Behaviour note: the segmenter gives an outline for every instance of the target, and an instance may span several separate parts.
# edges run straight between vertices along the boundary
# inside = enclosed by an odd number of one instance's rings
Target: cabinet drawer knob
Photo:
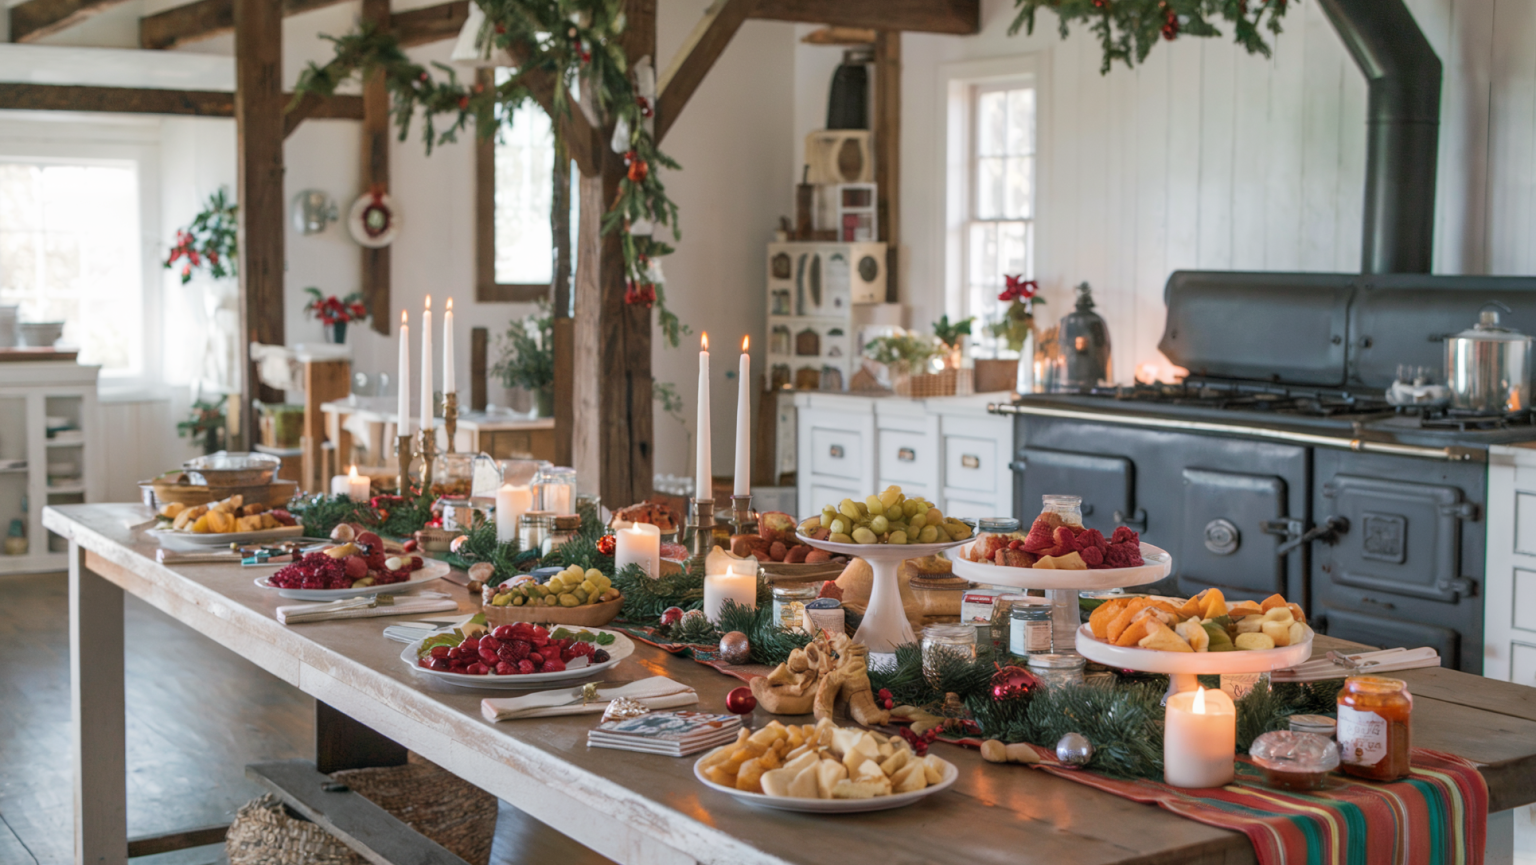
[[[979,456],[968,454],[963,454],[960,461],[963,468],[968,469],[979,469],[981,465]]]
[[[831,458],[840,459],[844,457],[844,448],[840,445],[832,445],[829,449],[829,454]]]
[[[908,462],[913,462],[916,458],[915,449],[904,447],[899,449],[896,454],[898,460]]]

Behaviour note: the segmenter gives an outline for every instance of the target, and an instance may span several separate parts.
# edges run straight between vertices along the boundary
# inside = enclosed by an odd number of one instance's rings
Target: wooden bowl
[[[548,606],[496,606],[483,603],[481,610],[485,616],[488,627],[493,628],[500,625],[524,622],[539,624],[553,624],[580,627],[602,627],[617,617],[623,604],[623,596],[608,601],[574,607]]]

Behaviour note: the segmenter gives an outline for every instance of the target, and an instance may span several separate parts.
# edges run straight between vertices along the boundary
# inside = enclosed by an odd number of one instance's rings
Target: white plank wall
[[[1037,274],[1049,300],[1043,316],[1050,323],[1070,310],[1071,286],[1089,280],[1112,332],[1116,379],[1129,382],[1138,363],[1166,363],[1155,350],[1164,325],[1162,293],[1169,272],[1182,268],[1261,270],[1355,271],[1359,269],[1365,150],[1366,83],[1316,3],[1293,4],[1271,59],[1249,55],[1224,38],[1159,42],[1143,67],[1100,75],[1100,48],[1086,29],[1059,40],[1054,14],[1041,12],[1035,35],[1006,36],[1013,11],[1009,0],[983,0],[983,33],[972,38],[908,35],[904,44],[904,94],[909,118],[944,115],[939,82],[945,65],[1027,54],[1043,58]],[[1445,68],[1436,208],[1435,271],[1443,273],[1536,274],[1536,15],[1533,0],[1407,0]],[[943,212],[943,184],[934,125],[909,123],[903,131],[904,237],[908,261],[902,290],[916,328],[944,312]],[[802,89],[798,99],[825,102],[825,86],[818,81],[815,93]]]

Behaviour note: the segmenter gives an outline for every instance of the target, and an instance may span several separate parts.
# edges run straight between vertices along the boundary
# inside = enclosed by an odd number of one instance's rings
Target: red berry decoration
[[[635,159],[629,163],[627,174],[628,179],[632,182],[636,183],[640,183],[644,181],[648,174],[648,165],[646,161],[639,159]]]
[[[757,701],[750,688],[746,687],[738,687],[728,693],[726,699],[726,707],[731,713],[741,715],[751,714],[757,706]]]

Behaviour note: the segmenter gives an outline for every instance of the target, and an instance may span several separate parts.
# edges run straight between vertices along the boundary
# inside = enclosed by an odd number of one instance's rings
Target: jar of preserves
[[[1042,500],[1042,510],[1040,516],[1052,524],[1069,526],[1077,528],[1083,528],[1083,514],[1081,508],[1081,497],[1068,495],[1043,495]]]
[[[1011,609],[1010,654],[1021,658],[1052,652],[1051,608],[1048,603],[1031,603],[1027,601],[1015,603]]]
[[[776,585],[771,588],[773,620],[786,629],[801,630],[803,623],[803,614],[807,603],[816,599],[818,592],[818,584],[811,583]]]
[[[581,518],[576,514],[553,515],[551,529],[541,542],[541,552],[543,556],[547,556],[568,542],[575,539],[580,528]]]
[[[1338,715],[1336,734],[1343,770],[1348,774],[1370,780],[1391,781],[1406,777],[1410,771],[1411,725],[1412,698],[1405,681],[1377,676],[1348,677],[1337,699]]]

